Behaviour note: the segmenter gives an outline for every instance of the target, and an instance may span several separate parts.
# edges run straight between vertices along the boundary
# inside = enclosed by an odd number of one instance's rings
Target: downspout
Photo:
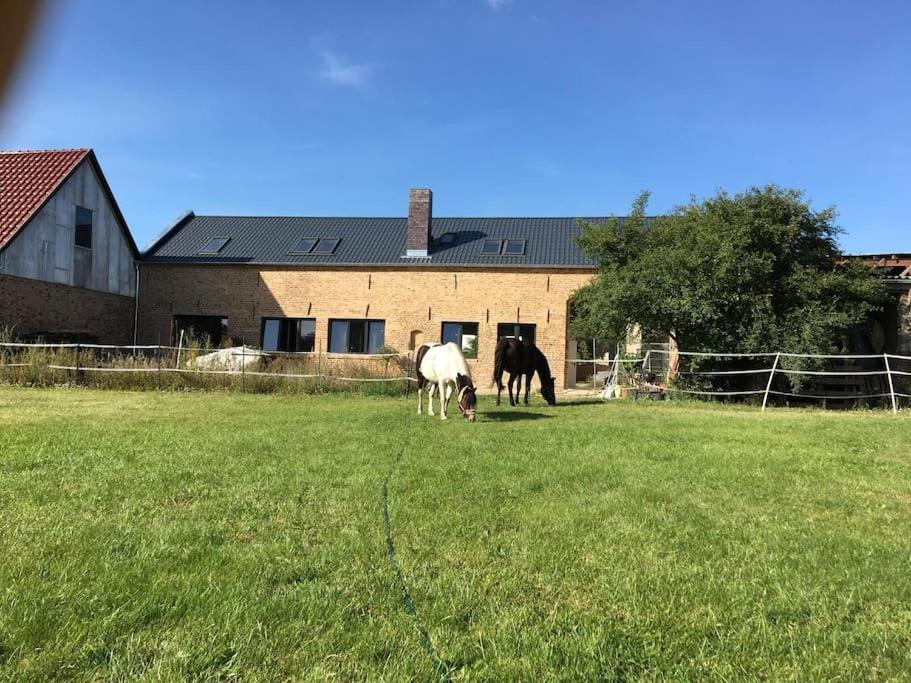
[[[134,299],[134,316],[133,339],[133,346],[137,345],[138,329],[139,298],[140,272],[140,266],[138,260],[135,265],[136,277]]]

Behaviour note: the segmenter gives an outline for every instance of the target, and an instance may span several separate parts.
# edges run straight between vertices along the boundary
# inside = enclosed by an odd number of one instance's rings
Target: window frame
[[[340,244],[341,238],[319,238],[317,243],[310,252],[312,255],[327,256],[334,255]],[[329,243],[334,242],[330,251],[319,251],[320,247],[325,243]]]
[[[319,238],[313,238],[309,237],[307,238],[300,238],[293,244],[289,250],[290,253],[295,254],[308,254],[312,253],[319,241]],[[309,249],[305,250],[299,248],[301,243],[306,241],[312,243]]]
[[[522,335],[522,328],[531,329],[531,335],[530,344],[536,344],[536,323],[530,323],[502,322],[497,323],[497,342],[504,338],[517,338],[528,342],[527,335]],[[501,334],[501,327],[506,326],[512,326],[513,332],[514,333],[505,335]]]
[[[477,359],[478,355],[477,342],[480,336],[480,323],[469,321],[443,321],[440,328],[441,332],[440,337],[441,343],[447,343],[445,332],[446,325],[458,326],[459,330],[458,336],[459,338],[457,343],[460,349],[465,353],[465,347],[464,340],[465,336],[473,336],[476,342],[475,351],[474,355],[465,355],[466,359]],[[466,325],[474,326],[475,330],[475,335],[466,335],[465,328]]]
[[[503,240],[494,238],[485,238],[482,242],[480,253],[480,255],[485,256],[498,256],[502,254],[503,246]],[[496,253],[485,251],[486,247],[488,243],[497,243],[498,247]]]
[[[260,347],[263,351],[281,353],[311,353],[315,351],[316,345],[316,318],[305,317],[301,318],[291,317],[263,316],[261,320],[260,333]],[[266,327],[268,322],[278,322],[278,328],[276,339],[276,349],[266,349]],[[298,343],[303,337],[301,333],[301,323],[312,323],[312,339],[309,349],[299,347]],[[283,346],[288,348],[279,348]],[[293,344],[294,348],[290,348]]]
[[[385,344],[385,319],[367,318],[329,318],[328,323],[328,331],[327,348],[329,353],[363,355],[375,355]],[[333,324],[346,323],[344,346],[345,350],[333,350],[333,341],[338,341],[334,338],[333,329]],[[362,341],[362,350],[351,350],[351,323],[363,324]],[[374,351],[370,351],[371,331],[373,325],[382,325],[382,342]]]
[[[220,254],[231,240],[231,238],[226,236],[213,236],[207,240],[197,253],[201,255],[216,255]],[[214,249],[207,248],[215,241],[222,241],[219,247]]]
[[[75,209],[74,224],[74,247],[91,250],[93,241],[94,213],[91,209],[76,205]],[[85,232],[84,228],[88,226],[88,244],[80,244],[80,230],[82,227],[82,234],[84,238]],[[80,212],[84,220],[86,213],[88,217],[88,223],[80,222]]]
[[[502,255],[507,256],[522,256],[526,255],[527,240],[523,239],[506,239],[502,249]],[[514,245],[518,243],[521,247],[521,251],[512,253],[509,250],[510,245]]]

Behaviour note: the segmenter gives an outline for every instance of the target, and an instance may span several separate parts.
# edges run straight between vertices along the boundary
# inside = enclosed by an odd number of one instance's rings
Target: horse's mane
[[[548,361],[546,357],[540,349],[536,345],[532,345],[536,358],[536,368],[540,379],[550,379],[551,373]]]

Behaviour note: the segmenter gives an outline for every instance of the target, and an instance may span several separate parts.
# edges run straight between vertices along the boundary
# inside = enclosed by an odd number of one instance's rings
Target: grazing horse
[[[440,394],[440,405],[441,419],[447,419],[447,408],[453,390],[457,390],[459,408],[466,421],[475,422],[476,393],[467,364],[460,348],[452,342],[446,344],[430,343],[424,344],[416,350],[415,365],[418,383],[418,414],[422,414],[423,390],[428,384],[428,415],[434,416],[433,405],[433,394],[438,386]]]
[[[555,405],[555,378],[551,376],[549,365],[545,356],[534,344],[514,338],[504,338],[499,341],[496,348],[493,380],[497,387],[497,405],[500,405],[500,395],[503,389],[502,378],[504,372],[508,372],[510,376],[508,382],[510,405],[518,405],[522,387],[522,375],[526,375],[526,381],[524,401],[528,405],[532,377],[537,371],[541,386],[541,393],[549,405]],[[518,380],[515,397],[513,400],[513,382]]]

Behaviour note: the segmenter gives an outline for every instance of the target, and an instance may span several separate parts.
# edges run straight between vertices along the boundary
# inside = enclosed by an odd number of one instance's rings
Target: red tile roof
[[[25,225],[85,157],[92,152],[88,149],[0,152],[0,248],[4,247]]]

